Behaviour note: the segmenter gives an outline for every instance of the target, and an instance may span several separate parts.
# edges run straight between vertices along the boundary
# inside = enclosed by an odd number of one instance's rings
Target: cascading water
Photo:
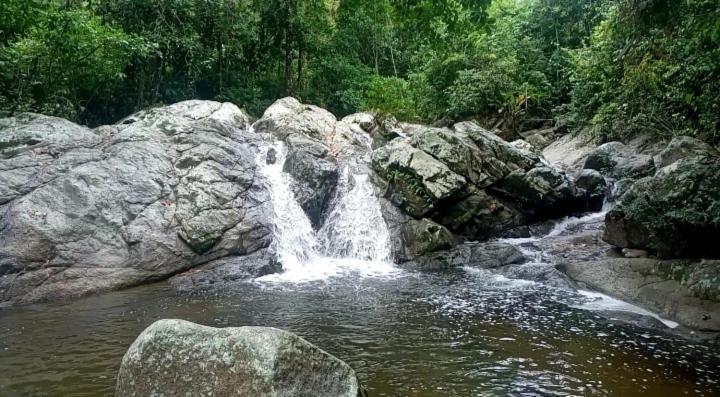
[[[275,142],[271,147],[259,153],[257,161],[270,191],[274,214],[273,218],[274,240],[272,247],[284,271],[279,274],[262,277],[259,281],[277,281],[298,282],[320,280],[343,273],[352,272],[372,276],[388,275],[398,272],[391,262],[389,233],[381,212],[379,204],[366,174],[352,173],[349,164],[344,167],[327,219],[320,231],[316,232],[308,218],[296,200],[291,189],[292,177],[283,171],[287,150],[283,142]],[[275,163],[267,164],[267,152],[270,148],[276,151]]]
[[[351,173],[351,167],[346,165],[343,169],[338,185],[337,191],[332,203],[332,209],[329,213],[327,220],[319,232],[320,241],[327,256],[379,262],[387,262],[391,261],[390,237],[382,215],[379,203],[375,198],[373,188],[367,174],[360,173],[356,174]]]

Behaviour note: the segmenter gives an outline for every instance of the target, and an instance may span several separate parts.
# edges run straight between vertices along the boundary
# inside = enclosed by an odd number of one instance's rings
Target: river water
[[[211,326],[272,326],[292,331],[349,363],[355,369],[372,396],[720,396],[720,353],[700,343],[600,317],[598,309],[642,312],[639,308],[593,293],[563,289],[543,283],[513,279],[515,273],[496,272],[468,267],[442,272],[420,272],[397,267],[388,260],[387,232],[365,175],[344,171],[329,221],[315,235],[290,192],[288,176],[281,169],[285,148],[278,144],[278,163],[266,167],[263,173],[274,198],[276,240],[273,247],[287,268],[285,273],[202,292],[179,292],[162,283],[95,296],[64,304],[48,304],[0,310],[0,396],[112,396],[115,379],[124,352],[143,329],[160,318],[179,318]],[[557,254],[569,246],[553,244],[560,237],[580,237],[595,234],[603,216],[598,214],[560,222],[543,238],[506,240],[520,247],[532,260],[526,266],[546,266],[560,255],[590,255],[581,249]]]

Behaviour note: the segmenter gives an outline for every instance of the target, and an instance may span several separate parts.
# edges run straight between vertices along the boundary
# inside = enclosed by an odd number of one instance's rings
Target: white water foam
[[[368,277],[378,277],[398,274],[399,270],[391,263],[389,233],[381,214],[379,205],[366,175],[351,175],[349,169],[345,169],[326,224],[319,233],[315,231],[306,215],[296,200],[291,189],[292,179],[283,169],[287,151],[283,142],[276,142],[272,146],[276,153],[276,161],[272,164],[266,164],[267,150],[259,153],[257,161],[270,191],[274,214],[273,221],[274,240],[272,248],[283,267],[283,272],[258,278],[258,282],[288,282],[293,283],[317,281],[346,274],[357,274]]]

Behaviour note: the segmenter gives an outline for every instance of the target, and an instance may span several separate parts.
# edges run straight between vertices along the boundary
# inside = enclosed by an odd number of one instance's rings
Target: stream
[[[90,297],[66,304],[44,304],[0,310],[0,396],[112,396],[117,372],[126,349],[143,329],[160,318],[176,318],[216,327],[257,325],[277,327],[291,331],[351,364],[372,396],[720,396],[720,353],[706,346],[657,329],[646,329],[600,316],[602,310],[643,314],[671,327],[675,324],[634,306],[593,292],[562,289],[547,283],[522,280],[515,277],[529,267],[548,267],[561,255],[589,255],[593,252],[566,244],[596,234],[602,224],[602,213],[559,221],[542,237],[502,240],[518,246],[532,260],[514,268],[521,272],[493,271],[467,267],[440,272],[423,272],[404,269],[391,263],[386,229],[366,175],[345,169],[327,223],[316,233],[291,195],[288,177],[281,171],[285,148],[277,144],[278,160],[262,170],[273,196],[276,238],[273,247],[286,272],[205,292],[177,292],[164,282]]]

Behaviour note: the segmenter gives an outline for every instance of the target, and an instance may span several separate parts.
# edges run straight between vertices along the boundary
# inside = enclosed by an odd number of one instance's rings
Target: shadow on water
[[[528,282],[510,280],[480,272],[457,270],[449,274],[401,273],[381,278],[346,275],[308,283],[242,283],[224,291],[201,294],[180,294],[161,284],[102,295],[63,305],[41,305],[0,311],[0,396],[107,396],[113,393],[115,377],[125,350],[145,327],[160,318],[179,318],[217,327],[252,325],[273,326],[293,331],[354,366],[373,396],[573,396],[596,395],[619,396],[719,396],[719,353],[701,345],[625,325],[612,324],[591,312],[573,308],[584,299],[581,295]]]

